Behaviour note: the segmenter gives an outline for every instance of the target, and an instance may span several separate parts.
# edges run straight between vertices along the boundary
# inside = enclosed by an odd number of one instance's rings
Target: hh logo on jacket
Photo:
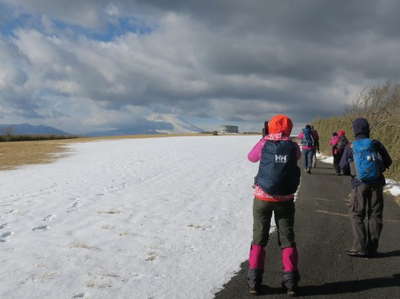
[[[275,163],[287,163],[287,155],[275,155]]]

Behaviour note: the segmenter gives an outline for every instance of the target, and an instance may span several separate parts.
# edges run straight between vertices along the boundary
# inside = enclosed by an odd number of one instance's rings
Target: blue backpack
[[[306,146],[311,147],[315,146],[315,141],[311,130],[304,128],[303,131],[304,137],[301,142],[302,145]]]
[[[352,142],[352,146],[356,171],[356,177],[361,181],[366,183],[370,183],[376,181],[380,177],[382,173],[381,168],[382,163],[380,155],[377,152],[375,148],[372,140],[368,138],[360,139]]]

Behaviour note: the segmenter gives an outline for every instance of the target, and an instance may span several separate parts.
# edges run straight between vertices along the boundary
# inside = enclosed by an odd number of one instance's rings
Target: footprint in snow
[[[73,211],[79,207],[80,206],[80,202],[79,201],[75,201],[67,210],[68,214],[69,213]]]
[[[56,215],[49,214],[51,215],[47,215],[47,216],[43,218],[43,221],[47,221],[45,222],[51,221],[56,218]]]
[[[85,297],[85,293],[81,293],[77,294],[72,297],[73,299],[76,298],[84,298]]]
[[[47,225],[42,225],[32,228],[32,231],[43,231],[48,229],[50,227]]]
[[[8,232],[2,233],[0,236],[0,242],[6,242],[10,236],[14,234],[14,233],[10,231]]]
[[[0,229],[4,229],[7,225],[8,227],[8,223],[5,223],[0,225]]]

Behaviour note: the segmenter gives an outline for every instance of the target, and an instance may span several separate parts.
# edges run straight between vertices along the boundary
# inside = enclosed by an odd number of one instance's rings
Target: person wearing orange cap
[[[287,291],[288,295],[296,296],[297,285],[300,278],[298,270],[298,254],[295,241],[294,226],[294,216],[295,212],[294,197],[300,182],[300,171],[297,162],[301,154],[297,143],[291,141],[290,135],[293,125],[291,119],[284,115],[275,115],[268,123],[268,133],[252,148],[247,157],[252,162],[260,161],[258,173],[255,178],[253,208],[253,238],[250,250],[247,277],[249,292],[256,295],[260,293],[264,270],[265,247],[268,242],[272,212],[277,225],[278,242],[281,248],[281,254],[283,270],[282,285]]]

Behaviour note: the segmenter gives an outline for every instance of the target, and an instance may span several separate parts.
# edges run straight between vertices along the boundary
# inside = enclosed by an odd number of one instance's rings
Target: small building
[[[223,125],[224,126],[221,126],[220,131],[223,135],[224,134],[239,133],[239,127],[234,125]]]

